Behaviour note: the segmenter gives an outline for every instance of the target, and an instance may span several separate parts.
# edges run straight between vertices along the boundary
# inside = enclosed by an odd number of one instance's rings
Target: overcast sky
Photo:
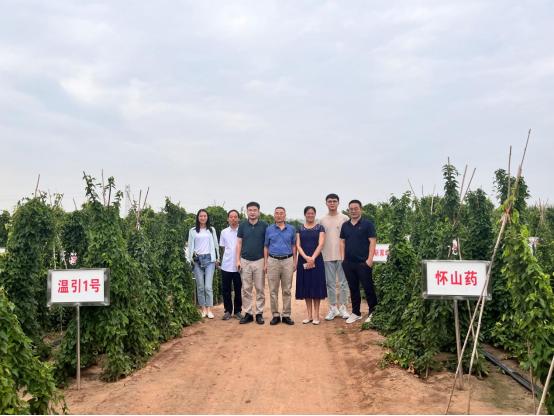
[[[325,194],[336,191],[344,202],[353,198],[376,203],[408,190],[408,178],[418,193],[443,190],[441,167],[449,157],[459,170],[477,168],[472,185],[492,194],[494,170],[507,167],[509,144],[514,146],[513,166],[520,160],[528,128],[533,129],[524,172],[534,201],[554,200],[552,181],[554,177],[554,3],[550,1],[276,1],[118,1],[90,2],[4,0],[0,20],[0,209],[11,209],[19,199],[33,192],[39,172],[42,189],[62,193],[67,210],[84,201],[83,170],[99,178],[102,167],[106,176],[114,176],[121,190],[128,184],[138,199],[138,190],[150,187],[149,203],[158,210],[167,195],[190,211],[216,203],[231,209],[257,199],[266,213],[284,204],[291,217],[301,217],[304,205],[311,203],[323,211]]]

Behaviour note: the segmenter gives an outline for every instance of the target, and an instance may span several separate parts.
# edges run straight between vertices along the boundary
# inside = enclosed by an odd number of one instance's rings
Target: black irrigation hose
[[[504,364],[493,355],[487,351],[483,351],[485,358],[492,362],[494,364],[501,368],[504,372],[510,376],[521,385],[527,389],[528,391],[532,392],[532,385],[530,381],[517,372],[511,369]],[[541,397],[542,393],[542,389],[535,385],[534,388],[536,396]]]

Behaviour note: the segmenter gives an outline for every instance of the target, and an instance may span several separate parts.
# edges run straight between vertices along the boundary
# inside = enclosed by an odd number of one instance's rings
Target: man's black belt
[[[293,254],[285,255],[281,256],[277,256],[269,254],[269,257],[279,260],[283,260],[289,258],[293,256]]]

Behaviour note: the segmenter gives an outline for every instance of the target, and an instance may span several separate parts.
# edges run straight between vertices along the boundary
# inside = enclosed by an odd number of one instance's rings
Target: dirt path
[[[86,414],[145,414],[282,414],[392,414],[443,414],[453,376],[448,373],[437,374],[424,381],[402,369],[393,367],[381,369],[379,363],[383,354],[382,337],[374,331],[359,331],[361,324],[347,325],[339,318],[318,326],[301,324],[305,309],[302,300],[293,303],[294,326],[281,325],[269,326],[269,301],[265,312],[266,324],[262,326],[255,324],[239,325],[237,320],[222,321],[223,306],[215,307],[216,319],[202,322],[184,329],[182,336],[165,344],[147,366],[129,377],[116,383],[103,383],[98,378],[99,368],[92,368],[83,372],[81,391],[77,391],[74,383],[64,393],[71,413]],[[532,409],[531,395],[506,376],[493,369],[490,377],[483,381],[475,380],[471,413],[529,413]],[[467,392],[456,393],[451,413],[465,413]]]

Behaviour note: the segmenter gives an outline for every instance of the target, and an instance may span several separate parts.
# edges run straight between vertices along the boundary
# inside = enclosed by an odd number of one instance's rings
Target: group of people
[[[325,198],[328,213],[316,222],[316,207],[308,206],[304,209],[305,223],[296,229],[286,222],[286,210],[282,206],[274,209],[274,224],[270,225],[260,219],[260,205],[256,202],[247,203],[247,219],[239,223],[239,212],[233,209],[228,212],[228,227],[221,231],[219,243],[215,229],[211,226],[208,212],[202,208],[196,215],[196,225],[189,231],[187,258],[192,263],[197,289],[197,301],[201,308],[203,317],[213,318],[213,276],[216,267],[220,267],[222,274],[222,288],[225,311],[222,320],[229,320],[233,315],[242,325],[255,321],[260,325],[265,323],[263,313],[265,302],[264,290],[266,274],[269,286],[272,319],[270,325],[282,323],[294,325],[291,315],[291,294],[294,270],[296,270],[296,299],[305,299],[308,314],[302,324],[320,324],[320,304],[322,299],[328,298],[329,310],[324,319],[329,320],[340,317],[350,324],[362,319],[360,283],[364,290],[368,305],[368,314],[366,322],[370,321],[377,302],[372,276],[373,260],[376,244],[376,229],[372,222],[362,218],[362,203],[358,200],[351,200],[348,205],[349,217],[339,212],[339,196],[333,193]],[[351,314],[347,309],[349,293],[352,306]],[[282,298],[282,309],[279,308],[279,290]],[[253,288],[256,296],[254,303]],[[223,252],[220,256],[220,246]]]

